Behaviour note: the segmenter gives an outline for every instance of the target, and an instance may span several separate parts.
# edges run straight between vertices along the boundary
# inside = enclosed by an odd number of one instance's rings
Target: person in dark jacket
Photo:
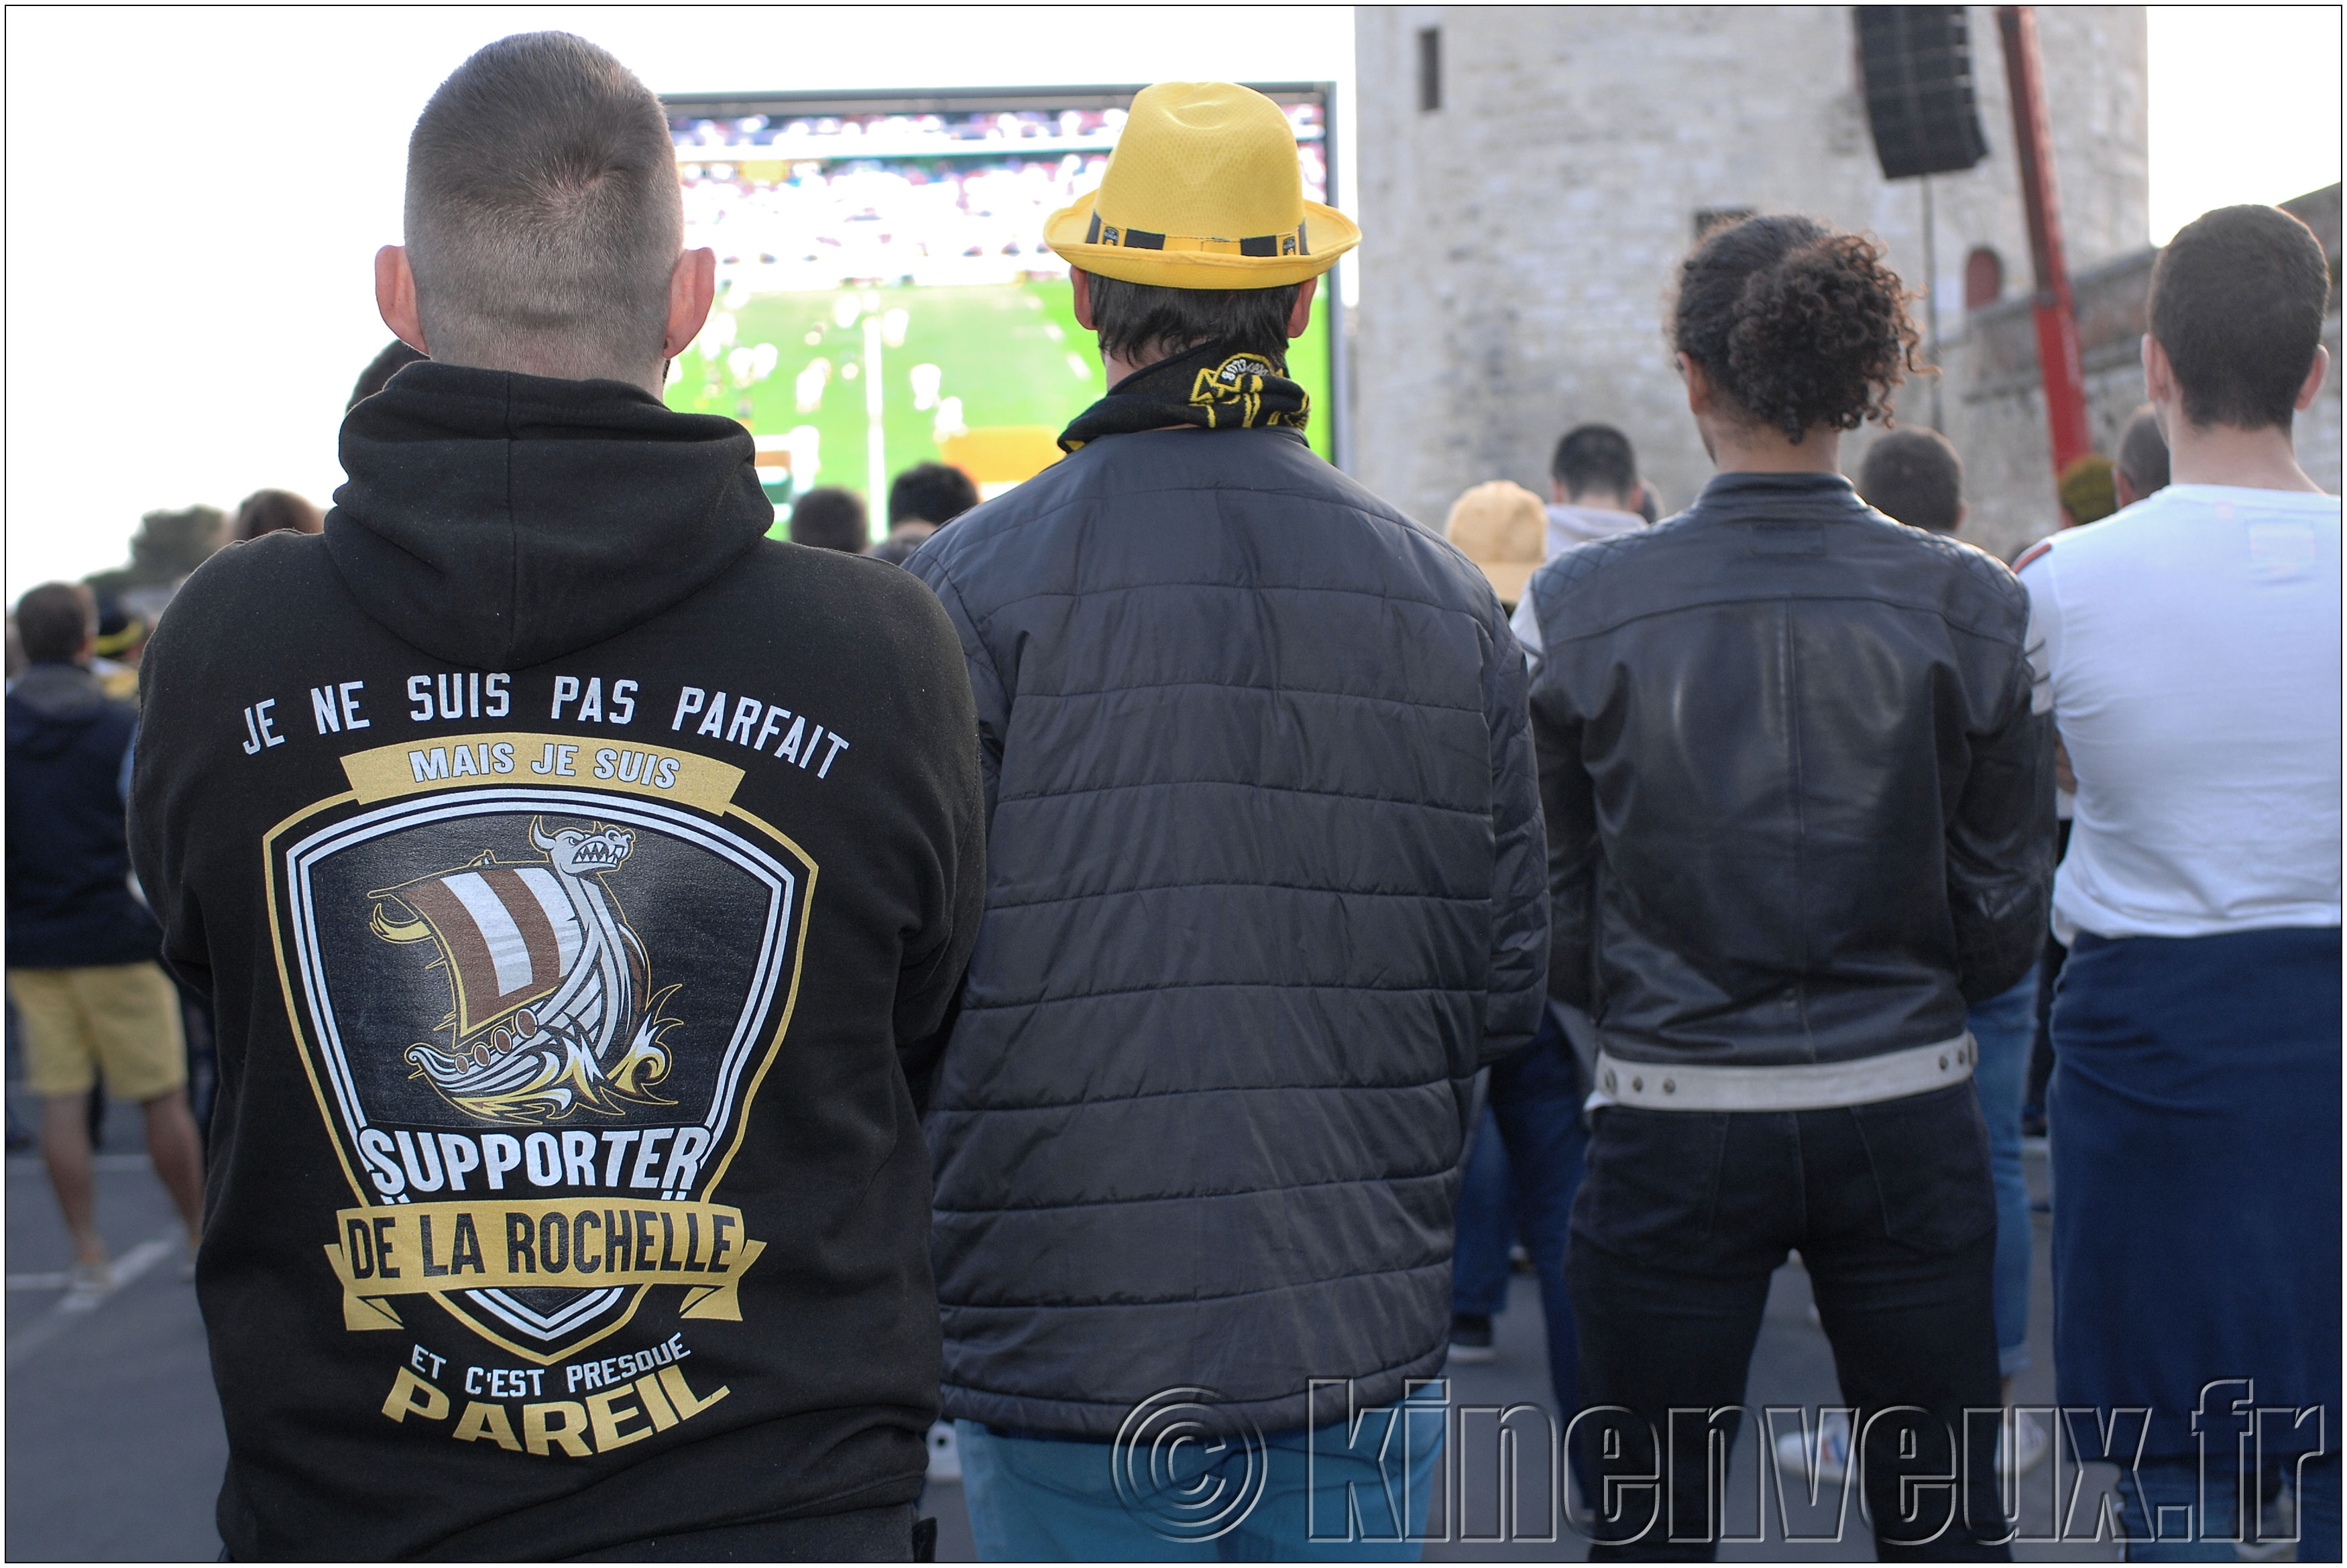
[[[1491,590],[1467,558],[1315,456],[1284,349],[1307,325],[1316,280],[1358,237],[1348,219],[1303,199],[1291,129],[1268,98],[1226,83],[1164,83],[1139,94],[1097,195],[1053,216],[1046,237],[1073,266],[1077,320],[1098,332],[1111,391],[1062,433],[1063,461],[941,531],[907,563],[955,620],[977,694],[990,832],[986,921],[925,1118],[937,1173],[935,1257],[947,1343],[944,1408],[956,1418],[974,1531],[984,1556],[1125,1557],[1163,1549],[1158,1531],[1192,1529],[1244,1555],[1418,1553],[1405,1518],[1363,1519],[1372,1546],[1324,1544],[1345,1531],[1345,1498],[1407,1497],[1419,1522],[1440,1420],[1396,1421],[1389,1407],[1446,1356],[1453,1197],[1477,1069],[1529,1040],[1539,1019],[1546,943],[1522,663]],[[1174,1427],[1214,1440],[1232,1509],[1201,1522],[1191,1493],[1111,1466]]]
[[[76,1251],[63,1307],[71,1311],[92,1308],[112,1286],[108,1252],[95,1217],[89,1100],[100,1073],[115,1098],[142,1105],[153,1167],[181,1213],[192,1254],[202,1213],[202,1157],[186,1093],[187,1069],[178,994],[158,963],[162,938],[153,917],[131,890],[124,806],[127,776],[138,714],[129,703],[108,697],[90,667],[98,620],[94,597],[87,586],[53,582],[26,591],[15,618],[29,663],[7,693],[6,960],[9,993],[24,1023],[27,1087],[43,1101],[42,1152]]]
[[[378,256],[378,303],[392,330],[428,352],[345,415],[342,486],[320,537],[278,533],[221,551],[190,579],[152,644],[133,794],[134,853],[175,970],[215,1003],[220,1066],[199,1286],[230,1448],[218,1524],[235,1559],[910,1559],[939,1370],[926,1159],[911,1091],[976,939],[984,875],[976,719],[954,630],[932,595],[892,567],[777,541],[743,428],[661,405],[663,361],[692,341],[712,303],[714,256],[683,249],[674,152],[660,102],[609,54],[562,33],[490,44],[438,87],[410,140],[405,248]]]
[[[2026,600],[2009,570],[1983,554],[1873,513],[1836,470],[1840,432],[1887,412],[1916,335],[1876,245],[1799,218],[1769,216],[1712,232],[1682,265],[1674,328],[1691,411],[1720,472],[1689,510],[1660,524],[1563,553],[1532,578],[1542,658],[1530,695],[1549,839],[1553,996],[1592,1014],[1600,1034],[1595,1125],[1566,1266],[1581,1338],[1582,1398],[1613,1412],[1584,1435],[1607,1478],[1659,1475],[1662,1453],[1680,1456],[1659,1494],[1600,1518],[1599,1550],[1625,1557],[1717,1552],[1717,1486],[1701,1456],[1732,1450],[1747,1367],[1775,1268],[1799,1248],[1835,1357],[1880,1551],[1885,1555],[2004,1556],[1993,1453],[1999,1393],[1991,1286],[1997,1219],[1965,1010],[2004,993],[2034,962],[2046,921],[2052,811],[2051,743],[2030,703]]]

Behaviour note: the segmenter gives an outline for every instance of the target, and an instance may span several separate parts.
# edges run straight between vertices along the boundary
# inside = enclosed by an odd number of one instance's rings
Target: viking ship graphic
[[[632,1105],[671,1104],[651,1092],[671,1068],[661,1036],[680,1021],[661,1014],[676,984],[649,995],[649,958],[605,880],[625,863],[635,844],[632,830],[600,824],[548,831],[543,819],[532,819],[528,837],[544,858],[501,861],[487,850],[464,866],[372,892],[374,934],[395,944],[432,941],[451,983],[452,1006],[437,1026],[449,1032],[446,1043],[414,1043],[403,1054],[449,1104],[477,1119],[535,1125],[587,1110],[617,1116]]]

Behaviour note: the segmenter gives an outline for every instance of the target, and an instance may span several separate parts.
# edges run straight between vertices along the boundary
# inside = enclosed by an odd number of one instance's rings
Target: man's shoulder
[[[1958,595],[2009,614],[2026,616],[2027,596],[2012,568],[1985,550],[1952,535],[1909,526],[1878,514],[1879,525],[1893,532],[1887,535],[1910,549],[1946,575]]]
[[[53,664],[33,665],[5,693],[6,734],[12,749],[56,726],[80,731],[95,726],[126,732],[137,723],[138,710],[134,703],[108,695],[96,677],[85,670]]]
[[[1643,562],[1660,565],[1665,556],[1687,542],[1693,520],[1691,513],[1683,513],[1647,527],[1638,527],[1575,545],[1556,553],[1532,574],[1526,592],[1540,606],[1583,592],[1603,579],[1614,580]]]
[[[364,615],[348,598],[323,536],[281,532],[224,546],[204,560],[170,596],[142,657],[142,670],[220,660],[233,663],[281,649],[296,626],[314,626],[332,605],[345,606],[353,617]]]
[[[1063,554],[1063,534],[1161,514],[1170,524],[1192,516],[1243,524],[1276,514],[1288,518],[1307,513],[1360,529],[1387,547],[1423,560],[1444,562],[1480,584],[1481,576],[1444,540],[1318,456],[1294,433],[1275,430],[1211,433],[1185,429],[1100,438],[938,531],[907,564],[915,574],[933,583],[948,581],[965,594],[990,582],[1006,588],[1029,585],[1030,549]]]
[[[260,616],[282,631],[285,616],[317,609],[322,591],[342,592],[342,581],[323,536],[280,531],[256,539],[229,544],[207,557],[172,595],[157,624],[157,640],[168,638],[176,620],[179,628],[201,621],[212,633],[241,625],[258,626],[246,617]]]
[[[764,538],[756,541],[716,584],[652,618],[649,626],[665,617],[704,618],[722,624],[787,625],[807,634],[821,630],[825,647],[856,648],[859,657],[878,654],[877,644],[896,645],[923,636],[952,645],[951,628],[930,589],[907,568],[866,555]]]

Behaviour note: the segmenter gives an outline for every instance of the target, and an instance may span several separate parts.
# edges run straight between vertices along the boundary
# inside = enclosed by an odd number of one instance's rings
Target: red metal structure
[[[2076,320],[2061,233],[2059,203],[2033,9],[2025,5],[1999,6],[1998,19],[2011,97],[2017,156],[2034,273],[2034,316],[2055,470],[2057,477],[2070,463],[2092,451],[2086,405]]]

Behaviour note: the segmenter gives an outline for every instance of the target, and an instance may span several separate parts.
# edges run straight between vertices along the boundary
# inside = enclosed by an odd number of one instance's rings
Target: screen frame
[[[889,114],[956,114],[1127,108],[1147,84],[913,89],[793,90],[662,94],[659,99],[667,115],[726,119],[764,114],[773,117]],[[1327,332],[1330,402],[1329,443],[1335,467],[1352,472],[1351,371],[1347,314],[1332,268],[1316,295],[1316,309],[1322,311]],[[1321,145],[1329,203],[1335,206],[1340,150],[1337,135],[1337,84],[1330,80],[1241,83],[1281,104],[1317,100],[1321,109]]]

